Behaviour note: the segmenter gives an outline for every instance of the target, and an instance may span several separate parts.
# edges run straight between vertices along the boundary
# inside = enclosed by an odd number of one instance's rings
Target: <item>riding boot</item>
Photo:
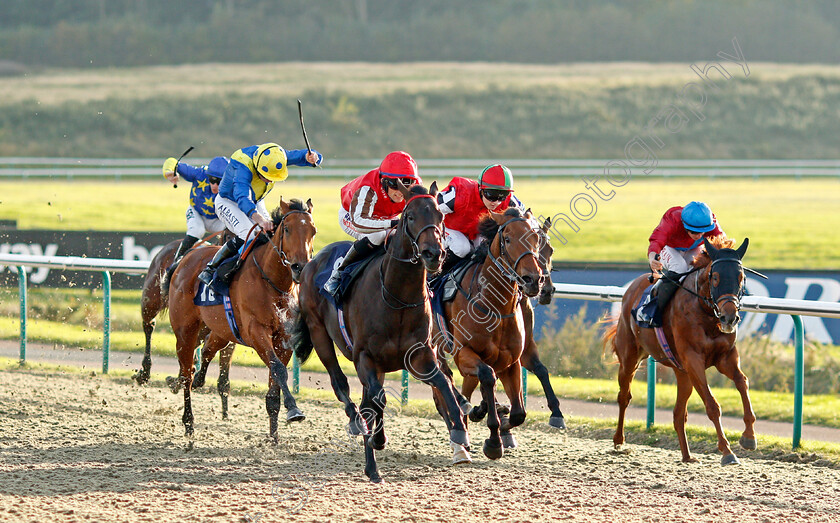
[[[189,249],[199,241],[199,238],[187,234],[181,243],[174,257],[172,266],[176,266],[181,259]]]
[[[445,274],[449,272],[460,262],[465,259],[454,254],[451,250],[447,249],[446,252],[446,256],[440,270],[440,274]]]
[[[657,302],[656,313],[650,326],[659,327],[662,325],[662,320],[664,309],[680,286],[679,281],[681,274],[673,271],[667,270],[662,270],[662,275],[656,283],[651,291],[651,296],[656,298]]]
[[[223,261],[229,257],[236,254],[243,241],[236,237],[223,244],[222,246],[217,252],[212,260],[198,276],[199,280],[209,286],[212,281],[214,272]]]
[[[330,277],[324,285],[324,290],[330,294],[335,296],[340,284],[340,276],[342,271],[351,264],[361,260],[376,248],[366,237],[359,240],[355,241],[348,251],[345,255],[340,265],[333,269]]]

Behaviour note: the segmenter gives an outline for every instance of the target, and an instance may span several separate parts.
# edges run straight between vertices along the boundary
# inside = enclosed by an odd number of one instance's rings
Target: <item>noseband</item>
[[[715,300],[712,289],[713,289],[711,280],[714,267],[716,264],[726,262],[732,262],[737,263],[740,273],[742,270],[742,262],[737,258],[725,258],[721,259],[717,259],[711,262],[708,279],[709,279],[709,291],[710,301],[712,305],[712,309],[716,318],[720,319],[722,315],[721,309],[718,305],[724,305],[730,302],[734,304],[736,311],[740,311],[740,301],[744,293],[744,287],[742,284],[738,291],[737,295],[732,293],[724,295]]]
[[[518,265],[524,257],[530,255],[534,257],[536,262],[542,274],[542,269],[539,263],[539,256],[533,251],[529,249],[524,252],[513,261],[504,247],[503,236],[503,232],[506,227],[512,223],[520,221],[528,223],[530,229],[530,222],[524,218],[518,217],[512,218],[500,226],[496,235],[499,239],[500,256],[495,258],[488,249],[488,256],[499,269],[505,277],[521,286],[525,285],[524,279],[515,271]],[[501,262],[502,256],[506,261],[506,265]]]

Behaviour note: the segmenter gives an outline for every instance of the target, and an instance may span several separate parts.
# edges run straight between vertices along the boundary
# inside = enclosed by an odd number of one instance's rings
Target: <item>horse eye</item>
[[[289,228],[286,226],[284,226],[284,233],[289,233]]]
[[[414,219],[414,216],[410,214],[410,215],[407,216],[407,221],[411,223],[413,223]]]
[[[510,238],[506,236],[504,238],[506,244],[510,244]]]
[[[720,277],[718,273],[713,273],[712,275],[711,282],[714,287],[718,286],[720,282]]]

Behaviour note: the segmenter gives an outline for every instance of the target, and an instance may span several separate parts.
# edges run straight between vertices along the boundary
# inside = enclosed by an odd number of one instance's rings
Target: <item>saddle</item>
[[[323,287],[327,280],[329,279],[333,269],[339,261],[339,259],[344,257],[349,250],[352,243],[348,242],[336,245],[332,250],[325,266],[314,278],[314,282],[319,291],[319,293],[337,308],[352,285],[364,271],[371,262],[384,255],[385,251],[384,246],[376,249],[362,259],[349,265],[341,271],[339,287],[335,297],[326,292]]]

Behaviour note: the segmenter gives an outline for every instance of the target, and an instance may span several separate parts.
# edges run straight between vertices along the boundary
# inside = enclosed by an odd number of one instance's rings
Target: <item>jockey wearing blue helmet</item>
[[[219,184],[223,174],[229,163],[226,157],[220,156],[212,159],[207,166],[196,167],[182,162],[178,162],[175,158],[168,158],[163,164],[163,176],[176,185],[180,176],[192,183],[190,194],[190,206],[186,211],[187,232],[175,256],[173,265],[177,263],[190,248],[202,237],[208,233],[216,233],[224,230],[225,226],[218,218],[215,212],[214,198],[219,191]]]

